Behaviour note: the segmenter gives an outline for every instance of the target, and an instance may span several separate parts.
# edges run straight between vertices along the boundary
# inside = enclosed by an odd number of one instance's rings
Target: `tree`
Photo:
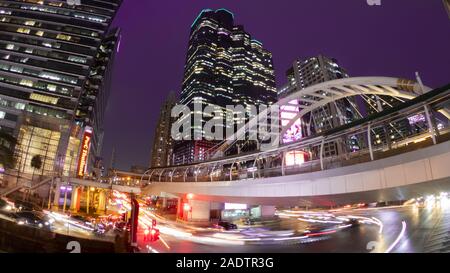
[[[31,160],[31,166],[33,169],[33,174],[32,179],[33,181],[34,177],[35,170],[39,170],[41,169],[43,164],[41,155],[35,155]]]
[[[41,155],[34,155],[31,160],[31,164],[30,164],[33,169],[32,180],[31,178],[31,182],[32,184],[34,180],[35,170],[39,170],[41,169],[43,164]],[[30,192],[29,190],[25,192],[24,193],[24,200],[26,200],[27,196]]]

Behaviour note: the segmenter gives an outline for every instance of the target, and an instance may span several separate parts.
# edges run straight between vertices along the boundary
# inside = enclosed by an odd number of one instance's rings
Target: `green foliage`
[[[33,167],[35,169],[40,170],[42,167],[43,163],[41,155],[35,155],[31,160],[31,167]]]

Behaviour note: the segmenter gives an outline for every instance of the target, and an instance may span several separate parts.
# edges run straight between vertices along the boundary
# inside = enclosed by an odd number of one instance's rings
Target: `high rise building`
[[[345,69],[338,65],[337,60],[319,54],[318,56],[302,59],[295,60],[292,66],[286,73],[288,83],[279,90],[278,96],[281,98],[288,96],[291,92],[295,92],[317,84],[333,80],[349,77]],[[356,103],[353,98],[346,98],[323,106],[318,109],[311,112],[295,125],[291,129],[289,133],[291,138],[301,137],[323,132],[350,122],[358,116]],[[326,145],[324,151],[325,155],[335,155],[340,153],[341,145],[331,143]],[[284,136],[284,141],[288,142],[292,140]],[[301,132],[296,131],[301,130]]]
[[[224,8],[215,10],[205,9],[200,13],[191,26],[191,30],[180,103],[188,106],[193,112],[195,103],[201,104],[203,108],[211,103],[221,109],[224,119],[228,115],[234,115],[239,113],[231,113],[226,110],[226,105],[241,105],[246,108],[251,105],[268,105],[274,103],[277,95],[276,90],[272,54],[263,47],[262,43],[252,38],[250,34],[244,30],[243,26],[234,24],[234,14]],[[216,143],[202,139],[194,141],[180,141],[175,144],[175,163],[187,163],[199,160],[204,160],[207,151],[213,147]],[[192,135],[204,137],[202,127],[192,127]],[[243,118],[235,118],[235,124],[243,124],[248,117]]]
[[[386,124],[382,127],[373,128],[372,131],[373,136],[371,138],[375,145],[395,143],[395,142],[406,138],[413,133],[413,127],[421,123],[425,126],[425,116],[421,115],[417,115],[408,119],[402,119]],[[372,115],[382,111],[399,105],[404,102],[402,99],[388,96],[366,95],[362,95],[363,103],[367,115]]]
[[[171,135],[171,127],[173,120],[171,114],[172,108],[176,105],[177,101],[175,94],[171,92],[161,108],[160,113],[159,119],[155,129],[150,167],[164,167],[172,164],[173,158],[173,139]]]
[[[32,0],[14,1],[0,0],[0,125],[1,129],[17,137],[16,154],[18,162],[17,168],[20,173],[30,173],[34,171],[30,165],[31,158],[38,155],[43,158],[43,166],[40,174],[47,175],[59,171],[67,175],[69,171],[81,175],[85,173],[87,167],[92,165],[101,148],[103,132],[102,123],[110,86],[111,70],[115,53],[118,46],[119,30],[110,30],[111,23],[121,4],[121,0],[102,1],[94,0],[78,1]]]

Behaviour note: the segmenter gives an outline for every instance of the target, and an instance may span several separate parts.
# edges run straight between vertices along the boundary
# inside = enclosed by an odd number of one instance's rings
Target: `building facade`
[[[271,53],[265,49],[261,43],[253,38],[243,27],[234,23],[234,14],[225,9],[210,10],[206,9],[201,12],[191,26],[190,36],[181,95],[180,104],[187,105],[193,112],[195,103],[202,105],[202,109],[208,105],[215,105],[222,113],[221,119],[225,119],[231,115],[236,124],[243,124],[248,117],[243,118],[237,113],[225,110],[227,105],[241,105],[245,108],[251,105],[266,105],[274,103],[277,95],[272,57]],[[208,150],[212,149],[216,143],[203,139],[204,133],[201,127],[192,127],[192,136],[199,136],[197,140],[185,141],[180,141],[175,144],[175,163],[188,163],[200,160],[204,160]]]
[[[93,0],[75,1],[64,1],[34,0],[14,1],[0,0],[0,125],[1,129],[17,137],[17,143],[15,151],[17,159],[17,170],[20,174],[28,174],[36,171],[30,165],[31,158],[38,155],[43,158],[43,168],[37,172],[42,175],[49,175],[59,171],[67,175],[82,168],[84,172],[88,166],[92,165],[101,148],[103,115],[108,96],[112,64],[119,37],[119,30],[111,30],[110,26],[122,0],[102,1]],[[86,153],[83,157],[85,165],[80,166],[79,160],[82,150]]]
[[[292,66],[286,73],[288,83],[280,89],[278,94],[279,98],[285,97],[292,93],[320,83],[349,77],[345,69],[339,65],[336,59],[330,58],[323,55],[302,59],[295,60]],[[289,139],[289,137],[283,136],[285,142],[293,141],[299,138],[316,134],[335,128],[353,121],[358,115],[358,108],[354,98],[347,98],[325,105],[318,109],[313,111],[304,117],[303,120],[297,122],[289,131],[290,137],[295,139]],[[340,154],[343,145],[336,143],[325,144],[324,151],[325,156]],[[297,104],[303,104],[300,100]]]
[[[161,108],[158,122],[156,126],[155,131],[152,149],[152,155],[150,165],[150,167],[156,168],[157,167],[165,167],[171,165],[173,160],[173,139],[171,135],[171,127],[173,120],[171,115],[172,111],[172,108],[176,105],[177,101],[175,94],[171,92]]]

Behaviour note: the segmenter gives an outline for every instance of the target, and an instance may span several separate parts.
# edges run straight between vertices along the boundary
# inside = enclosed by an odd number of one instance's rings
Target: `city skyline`
[[[205,8],[227,8],[235,13],[237,23],[245,25],[247,30],[260,39],[273,54],[278,87],[284,84],[284,73],[295,58],[323,54],[335,57],[345,67],[352,76],[381,75],[414,78],[414,72],[419,71],[425,83],[430,86],[435,87],[445,84],[446,74],[443,68],[448,59],[445,54],[445,43],[431,43],[439,39],[449,39],[447,27],[448,17],[441,3],[408,2],[384,3],[380,6],[369,6],[363,1],[336,4],[329,1],[310,1],[285,5],[247,1],[243,3],[218,2],[213,5],[207,1],[200,1],[193,4],[186,4],[142,3],[141,7],[125,2],[114,24],[124,29],[115,72],[111,99],[107,112],[105,142],[103,155],[108,163],[112,148],[116,145],[116,159],[118,168],[127,169],[130,163],[146,165],[149,158],[154,129],[158,118],[153,110],[160,107],[165,96],[172,90],[179,93],[181,85],[190,26],[199,12]],[[168,14],[157,13],[154,17],[138,16],[151,9],[166,10]],[[337,20],[342,27],[339,38],[335,33],[334,25]],[[125,149],[118,146],[129,141],[138,144],[133,147]],[[319,13],[323,15],[319,24],[312,24]],[[404,37],[419,37],[408,42]],[[427,54],[419,53],[428,48],[432,49]],[[143,116],[133,121],[134,115]],[[401,9],[407,3],[408,10]],[[333,13],[339,7],[340,14]],[[292,20],[294,15],[299,18]],[[382,17],[383,21],[375,20]]]
[[[301,256],[277,257],[289,253],[450,253],[450,100],[448,0],[429,1],[417,0],[355,0],[247,1],[206,0],[170,2],[116,0],[0,0],[0,253],[147,253],[154,257],[158,253],[183,254],[156,260],[155,266],[173,270],[238,270],[288,271]],[[252,254],[250,258],[235,258],[233,254]]]

